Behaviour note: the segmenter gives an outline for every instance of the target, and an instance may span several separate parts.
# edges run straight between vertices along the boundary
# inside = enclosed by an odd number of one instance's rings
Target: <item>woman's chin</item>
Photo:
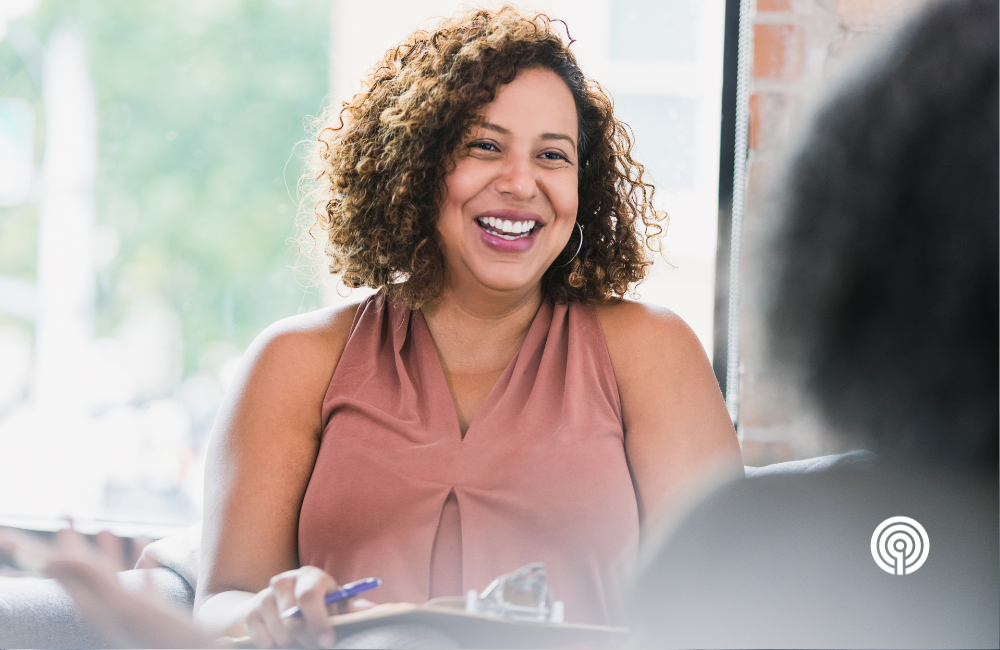
[[[500,269],[491,269],[478,273],[474,273],[474,277],[478,285],[495,292],[506,293],[518,293],[530,291],[539,286],[541,277],[527,269],[511,269],[509,265],[504,264]]]

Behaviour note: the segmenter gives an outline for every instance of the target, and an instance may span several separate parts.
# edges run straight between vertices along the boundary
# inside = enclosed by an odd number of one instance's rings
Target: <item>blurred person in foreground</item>
[[[177,607],[158,594],[154,580],[148,572],[138,576],[143,582],[127,586],[120,580],[116,560],[71,527],[57,532],[51,542],[45,542],[25,532],[9,529],[0,529],[0,549],[12,555],[25,568],[41,572],[45,577],[57,580],[73,600],[94,633],[81,636],[72,621],[72,614],[67,612],[62,620],[50,622],[46,647],[94,647],[94,642],[99,641],[102,647],[129,648],[212,648],[213,638],[192,623],[190,613]],[[17,644],[4,647],[22,647]]]
[[[789,169],[780,200],[784,217],[775,241],[770,327],[773,355],[812,396],[830,426],[871,446],[882,457],[874,465],[812,474],[759,476],[723,486],[692,510],[640,561],[633,599],[636,647],[997,647],[1000,574],[998,563],[998,122],[998,6],[995,0],[934,2],[893,36],[861,74],[853,77],[820,109]],[[871,543],[881,522],[900,515],[920,522],[929,542],[923,564],[909,574],[893,575],[876,565]],[[892,542],[901,556],[912,551],[901,538]]]

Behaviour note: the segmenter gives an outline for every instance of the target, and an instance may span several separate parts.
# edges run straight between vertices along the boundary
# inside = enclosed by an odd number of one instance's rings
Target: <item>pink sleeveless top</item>
[[[302,504],[299,525],[300,564],[321,567],[342,583],[370,576],[382,577],[384,584],[364,597],[376,602],[423,602],[437,595],[463,595],[468,589],[482,590],[496,577],[532,562],[545,562],[555,598],[564,601],[566,621],[622,625],[621,572],[630,568],[637,549],[639,521],[637,503],[626,460],[619,393],[595,308],[581,303],[558,305],[545,301],[538,310],[523,345],[482,404],[463,439],[453,401],[430,334],[421,313],[386,301],[380,293],[360,304],[348,340],[322,405],[323,435],[316,463]]]

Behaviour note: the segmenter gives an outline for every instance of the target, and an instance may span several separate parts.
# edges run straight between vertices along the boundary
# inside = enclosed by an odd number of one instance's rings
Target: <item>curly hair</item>
[[[508,6],[496,11],[477,10],[442,23],[432,32],[416,31],[401,45],[388,51],[367,79],[366,90],[319,120],[312,174],[317,182],[313,222],[306,234],[316,243],[315,230],[324,230],[328,267],[347,287],[371,287],[415,309],[437,297],[444,284],[444,257],[437,225],[445,178],[470,131],[482,120],[480,109],[494,99],[499,86],[512,82],[520,70],[542,68],[554,72],[567,84],[574,98],[578,118],[579,204],[577,219],[587,234],[577,256],[578,235],[574,234],[542,279],[543,295],[558,302],[579,301],[598,303],[620,299],[644,277],[652,261],[647,251],[659,251],[658,240],[666,215],[653,208],[654,187],[643,181],[643,167],[630,157],[632,141],[628,127],[614,117],[612,100],[597,83],[584,77],[568,44],[552,29],[556,21],[543,14],[527,17]]]

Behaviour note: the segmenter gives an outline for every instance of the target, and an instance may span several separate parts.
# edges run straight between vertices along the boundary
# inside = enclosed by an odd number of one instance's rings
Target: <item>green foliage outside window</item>
[[[47,0],[26,24],[43,44],[60,25],[75,24],[84,34],[98,106],[99,165],[96,182],[97,224],[118,252],[98,274],[96,337],[112,332],[133,304],[151,300],[167,303],[181,319],[185,376],[195,371],[207,342],[224,341],[242,350],[264,326],[282,317],[318,306],[317,291],[308,287],[308,273],[295,273],[292,267],[303,263],[292,240],[296,213],[295,188],[300,172],[308,116],[319,113],[327,88],[329,2],[167,0],[155,2],[128,0]],[[0,273],[25,277],[34,263],[32,225],[37,219],[37,204],[2,209],[0,224],[3,246],[23,252],[5,258]],[[40,104],[40,95],[7,43],[0,43],[0,96],[23,96]]]

